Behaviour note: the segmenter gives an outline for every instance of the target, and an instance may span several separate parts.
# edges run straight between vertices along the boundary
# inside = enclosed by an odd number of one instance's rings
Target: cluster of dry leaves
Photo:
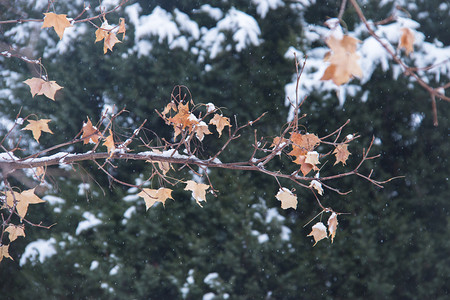
[[[298,204],[297,196],[293,191],[281,186],[277,177],[288,179],[311,190],[321,206],[323,212],[331,213],[326,226],[321,222],[315,223],[309,236],[313,236],[315,243],[330,236],[333,243],[338,225],[337,216],[340,214],[322,206],[316,195],[323,195],[323,178],[319,177],[321,161],[330,154],[335,156],[334,166],[339,163],[345,166],[350,153],[347,146],[354,138],[347,138],[340,142],[336,139],[331,142],[325,140],[330,136],[319,138],[316,134],[298,131],[298,118],[288,125],[289,130],[274,138],[268,148],[261,148],[255,143],[255,152],[250,160],[240,165],[220,165],[228,168],[254,170],[266,173],[274,177],[280,185],[279,191],[275,196],[281,203],[281,208],[286,209],[291,208],[296,209]],[[223,135],[224,128],[228,128],[228,137],[224,146],[213,158],[216,158],[231,141],[239,137],[237,132],[244,127],[251,126],[252,122],[240,127],[236,124],[235,132],[231,133],[230,119],[224,116],[212,103],[195,105],[192,101],[171,101],[158,115],[173,129],[173,143],[166,142],[161,147],[149,147],[152,154],[163,156],[167,153],[160,150],[176,150],[183,145],[187,154],[194,157],[200,149],[192,142],[195,137],[200,144],[206,135],[212,135],[209,125],[215,126],[219,138]],[[362,71],[358,61],[357,46],[360,41],[347,35],[331,34],[324,40],[330,49],[324,59],[329,64],[320,80],[331,80],[338,86],[346,83],[354,77],[362,77]],[[35,188],[18,192],[11,188],[3,193],[3,208],[9,211],[9,216],[3,223],[0,245],[0,261],[4,258],[12,258],[8,253],[9,245],[19,237],[25,235],[24,220],[33,226],[40,226],[25,220],[29,204],[36,204],[46,202],[35,194]],[[135,131],[124,143],[115,142],[111,119],[101,132],[98,127],[106,122],[103,118],[94,126],[88,117],[74,141],[94,145],[93,153],[101,143],[107,148],[106,163],[118,153],[125,153],[131,151],[127,147],[139,130]],[[105,12],[96,17],[86,19],[97,28],[95,32],[95,43],[102,41],[104,55],[120,41],[117,35],[122,34],[122,42],[125,37],[126,29],[124,18],[120,18],[118,26],[109,25]],[[50,81],[47,74],[25,80],[24,83],[29,86],[32,97],[42,94],[55,102],[55,95],[62,87],[54,81]],[[53,28],[61,40],[67,28],[74,26],[76,21],[64,14],[44,13],[42,28]],[[172,199],[172,189],[165,187],[155,189],[138,186],[141,191],[137,194],[144,199],[147,210],[157,202],[161,202],[165,206],[166,199]],[[200,207],[206,200],[206,192],[215,192],[208,177],[209,184],[192,180],[177,180],[185,184],[184,190],[192,192],[192,197]],[[288,175],[275,171],[266,170],[264,165],[274,157],[283,153],[299,168],[294,174]],[[43,132],[53,134],[49,126],[50,119],[42,119],[32,120],[27,117],[28,124],[22,130],[30,130],[37,143]],[[413,52],[414,34],[409,28],[403,28],[398,47],[405,49],[407,55]],[[159,167],[155,173],[165,182],[172,184],[166,177],[168,172],[174,169],[169,160],[148,160]],[[357,174],[376,184],[370,177],[359,174],[357,170],[365,159],[371,159],[366,152],[365,157],[354,171],[341,176]],[[39,166],[34,172],[42,183],[45,179],[45,167]],[[321,153],[316,149],[320,146],[333,146],[329,153]],[[216,164],[212,159],[197,166],[207,168]],[[11,218],[14,214],[20,218],[20,225],[11,224]],[[254,156],[258,150],[268,154],[259,159]],[[102,23],[99,27],[93,23],[92,19],[103,19]],[[3,245],[3,235],[8,234],[9,244]],[[305,180],[310,185],[302,185],[298,180]],[[340,135],[343,126],[335,132]],[[99,165],[108,176],[112,176]],[[339,174],[328,178],[339,178]]]

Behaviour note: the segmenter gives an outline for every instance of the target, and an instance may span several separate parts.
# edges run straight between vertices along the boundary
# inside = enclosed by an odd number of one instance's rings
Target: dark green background
[[[375,169],[374,176],[380,180],[404,175],[380,189],[354,176],[332,183],[353,193],[343,197],[326,190],[323,204],[352,214],[340,217],[335,242],[321,241],[314,248],[309,226],[302,227],[320,211],[311,193],[298,187],[299,205],[297,210],[282,210],[275,196],[279,186],[271,178],[260,174],[211,169],[211,180],[220,192],[217,199],[209,195],[203,209],[198,207],[181,184],[175,188],[172,200],[146,211],[143,201],[125,202],[122,197],[138,193],[109,182],[92,164],[82,164],[78,173],[61,174],[53,172],[51,193],[66,200],[57,214],[49,204],[31,206],[29,214],[32,220],[58,224],[49,230],[26,227],[27,238],[20,238],[11,245],[10,252],[15,261],[5,259],[0,266],[0,297],[7,299],[27,299],[36,297],[48,299],[180,299],[182,286],[189,287],[186,299],[199,299],[210,291],[222,299],[285,299],[448,299],[450,266],[449,251],[449,123],[450,105],[438,100],[439,127],[434,127],[428,93],[419,87],[408,88],[408,79],[402,76],[393,81],[391,71],[383,72],[380,67],[362,89],[370,94],[366,102],[361,101],[362,93],[347,99],[342,108],[336,96],[317,92],[311,94],[302,108],[308,115],[304,123],[308,130],[322,137],[351,118],[345,134],[358,132],[362,137],[350,147],[351,156],[346,171],[354,167],[373,135],[383,141],[372,150],[382,157],[367,164],[364,171]],[[107,95],[121,108],[126,106],[133,124],[121,118],[116,131],[127,134],[147,118],[147,134],[151,138],[151,130],[166,136],[171,133],[153,111],[167,105],[174,85],[187,85],[196,102],[210,102],[225,108],[224,115],[236,115],[241,123],[268,112],[257,128],[260,135],[277,136],[286,120],[287,109],[284,105],[284,86],[292,80],[294,62],[283,57],[289,46],[304,47],[299,16],[286,5],[270,12],[263,20],[249,1],[139,1],[145,13],[150,13],[157,4],[168,10],[179,8],[204,27],[215,23],[205,15],[191,13],[204,2],[226,10],[233,6],[255,17],[260,25],[263,42],[259,47],[249,47],[242,52],[228,51],[199,64],[192,53],[155,43],[150,57],[122,56],[133,46],[134,28],[130,23],[126,42],[114,46],[114,52],[103,55],[101,43],[93,44],[93,29],[78,38],[71,50],[62,55],[53,55],[43,61],[51,77],[65,88],[55,103],[40,96],[32,100],[26,87],[13,90],[16,96],[24,101],[14,104],[1,98],[2,114],[13,118],[21,107],[23,116],[33,111],[41,118],[52,118],[51,127],[55,135],[42,135],[42,146],[70,140],[78,132],[87,116],[97,121]],[[419,22],[428,42],[437,38],[446,45],[450,45],[448,11],[437,10],[441,1],[418,1],[406,11]],[[37,239],[52,238],[58,241],[57,254],[43,262],[31,262],[19,267],[20,258],[27,244]],[[338,14],[339,3],[318,1],[302,13],[309,24],[318,24]],[[150,175],[149,164],[116,162],[119,168],[112,171],[116,177],[133,183],[136,177]],[[246,160],[251,152],[252,132],[248,131],[225,154],[225,160]],[[75,236],[75,231],[84,211],[89,211],[102,220],[102,224]],[[366,1],[365,12],[370,19],[380,20],[388,16],[393,4],[378,9],[376,1]],[[1,70],[13,70],[23,73],[23,80],[31,76],[27,66],[22,61],[1,59]],[[18,18],[11,6],[0,3],[2,19]],[[91,182],[92,190],[86,195],[78,195],[78,185],[83,179]],[[343,16],[350,31],[358,20],[351,8]],[[218,148],[213,138],[206,137],[204,143],[206,153]],[[204,282],[205,276],[215,272],[219,275],[215,287]],[[292,230],[290,241],[281,239],[282,225]],[[123,214],[131,206],[137,207],[135,212],[126,223]],[[259,244],[255,230],[270,237],[267,242]],[[418,126],[412,126],[412,117],[418,114],[424,119]],[[21,8],[31,17],[39,17],[29,6]],[[433,86],[443,85],[449,79],[442,76]],[[108,274],[116,264],[120,267],[116,275]],[[86,175],[86,171],[95,177],[102,189]],[[100,262],[98,268],[89,270],[93,260]],[[42,41],[36,47],[42,53],[46,46]],[[275,209],[281,217],[268,219]],[[56,9],[64,11],[64,3],[57,2]],[[212,65],[211,71],[204,72],[205,63]],[[89,150],[80,145],[74,151]],[[422,17],[426,11],[434,18]],[[180,173],[185,179],[191,176],[187,173]],[[2,33],[11,27],[1,26]],[[186,283],[190,274],[194,282]]]

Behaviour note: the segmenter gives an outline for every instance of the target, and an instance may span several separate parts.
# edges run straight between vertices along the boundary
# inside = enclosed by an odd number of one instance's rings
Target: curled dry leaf
[[[412,30],[408,28],[402,28],[401,31],[402,31],[402,35],[400,39],[400,42],[398,47],[401,49],[404,48],[407,55],[414,51],[414,46],[413,46],[415,38]]]
[[[317,190],[317,192],[321,195],[323,195],[323,190],[322,185],[319,181],[315,180],[312,180],[309,186]]]
[[[107,147],[108,152],[110,155],[111,156],[116,148],[115,145],[112,132],[110,128],[109,131],[109,135],[105,140],[103,143],[103,145]]]
[[[338,226],[337,214],[333,212],[329,218],[327,224],[328,226],[329,236],[331,236],[331,242],[333,243],[335,235],[336,235],[337,226]]]
[[[168,162],[162,161],[158,161],[155,163],[157,163],[159,168],[163,173],[163,175],[166,175],[168,171],[172,168],[171,164]],[[163,152],[157,149],[152,149],[152,153],[153,152],[157,154],[163,154]],[[148,160],[146,161],[152,163],[152,161]]]
[[[317,242],[325,238],[327,238],[327,230],[325,226],[322,222],[319,222],[312,226],[312,230],[310,234],[307,235],[309,236],[313,236],[315,243],[313,246],[314,246],[318,243]]]
[[[297,202],[298,204],[297,196],[290,191],[289,189],[285,188],[280,188],[276,196],[275,196],[280,202],[281,200],[281,208],[284,209],[292,208],[295,209],[297,208]]]
[[[82,131],[83,131],[82,135],[83,143],[86,144],[91,143],[96,144],[98,143],[100,138],[104,138],[103,137],[99,130],[94,126],[93,126],[91,121],[88,116],[87,120],[88,119],[87,123],[84,123],[83,126]]]

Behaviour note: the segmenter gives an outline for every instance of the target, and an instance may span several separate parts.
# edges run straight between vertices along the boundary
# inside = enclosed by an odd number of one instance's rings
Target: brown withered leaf
[[[334,164],[335,165],[340,162],[344,165],[345,165],[349,155],[351,155],[347,148],[348,148],[348,144],[346,144],[342,143],[342,144],[337,145],[333,152],[334,155],[335,153],[336,161]]]
[[[184,190],[192,191],[192,195],[193,197],[196,201],[199,206],[202,207],[201,203],[199,202],[204,201],[206,202],[206,191],[210,186],[206,184],[200,183],[198,183],[192,180],[190,180],[186,182],[186,186]]]
[[[172,168],[171,164],[168,162],[162,161],[158,161],[155,163],[157,163],[159,168],[163,173],[163,175],[166,175],[168,171]],[[157,149],[152,149],[152,153],[153,152],[157,154],[162,154],[163,152]],[[153,162],[151,161],[146,161],[151,163]]]
[[[336,235],[337,226],[338,226],[337,214],[333,212],[329,218],[327,224],[328,226],[329,236],[331,236],[331,242],[333,243],[335,235]]]
[[[7,245],[1,245],[0,248],[0,262],[2,261],[4,257],[13,260],[13,259],[9,254],[9,244]]]
[[[147,210],[157,202],[161,202],[165,207],[165,201],[168,199],[173,199],[171,195],[172,191],[171,189],[162,187],[158,189],[143,188],[143,190],[137,195],[144,199],[146,207],[146,211]]]
[[[400,37],[400,42],[398,47],[401,49],[401,48],[405,49],[406,54],[408,55],[412,52],[414,51],[414,46],[413,46],[415,38],[412,30],[408,28],[401,28],[402,34],[401,39]]]
[[[305,162],[306,158],[306,156],[304,155],[299,155],[293,162],[300,165],[301,166],[300,169],[304,176],[306,176],[310,171],[314,169],[315,166],[311,164]]]
[[[45,13],[43,14],[45,15],[43,24],[41,28],[53,27],[56,33],[57,33],[61,40],[63,36],[65,28],[72,27],[72,26],[65,14]]]
[[[87,123],[84,123],[82,129],[83,133],[82,135],[83,143],[86,144],[90,143],[97,144],[100,138],[103,138],[103,136],[98,129],[94,126],[93,126],[91,121],[88,116],[87,120],[88,119]]]
[[[119,21],[119,28],[117,34],[123,33],[122,38],[122,42],[125,37],[126,31],[125,19],[124,18],[120,18]]]
[[[202,141],[204,137],[204,135],[212,134],[209,130],[208,125],[203,121],[202,121],[198,123],[198,124],[194,126],[194,130],[199,141]]]
[[[219,134],[219,138],[220,137],[225,126],[231,127],[230,123],[230,119],[221,115],[217,114],[215,114],[213,118],[213,119],[210,120],[209,124],[212,124],[216,126],[216,129]]]
[[[114,150],[116,149],[113,136],[111,129],[109,129],[109,136],[105,138],[105,142],[104,140],[103,145],[107,147],[108,152],[110,155],[110,156],[112,155]]]
[[[360,41],[350,36],[344,35],[342,39],[331,36],[326,39],[326,43],[331,50],[331,53],[328,53],[323,60],[330,62],[330,64],[325,71],[321,79],[322,80],[331,80],[338,86],[348,82],[353,76],[362,77],[362,71],[358,61],[360,57],[356,52],[356,46]]]
[[[281,200],[281,208],[284,209],[292,208],[295,209],[297,208],[297,202],[298,204],[297,196],[290,191],[289,189],[285,188],[280,188],[276,196],[275,196],[280,202]]]
[[[24,83],[28,85],[30,87],[30,91],[33,98],[36,94],[39,95],[44,95],[50,99],[54,101],[55,101],[54,97],[56,92],[61,89],[63,88],[54,81],[46,81],[41,78],[35,77],[23,81],[25,82]]]
[[[313,246],[314,246],[318,243],[317,242],[325,238],[327,238],[327,230],[325,226],[322,222],[319,222],[312,226],[312,232],[306,236],[313,236],[315,243]]]
[[[9,238],[10,242],[12,242],[17,239],[17,237],[21,236],[25,237],[24,227],[23,223],[22,225],[10,225],[6,228],[5,232],[8,232],[9,234]]]
[[[27,120],[29,123],[26,127],[21,130],[31,130],[34,138],[39,144],[39,139],[41,135],[41,132],[46,132],[52,134],[54,133],[49,129],[48,124],[51,120],[52,119],[42,119],[38,120]]]
[[[16,210],[20,218],[23,219],[25,216],[27,212],[29,204],[36,204],[46,202],[34,194],[35,188],[32,189],[26,190],[20,193],[15,192],[7,191],[6,196],[7,205],[12,208],[14,204],[14,198],[17,202],[16,207]]]

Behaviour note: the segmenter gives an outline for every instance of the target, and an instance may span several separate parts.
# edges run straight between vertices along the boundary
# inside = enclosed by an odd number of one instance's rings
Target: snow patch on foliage
[[[53,237],[48,240],[39,239],[27,245],[23,254],[21,257],[19,265],[22,266],[29,260],[34,264],[38,259],[41,264],[48,258],[56,254],[57,252],[55,248],[56,241]]]
[[[252,4],[256,5],[256,9],[257,13],[262,17],[260,18],[265,18],[269,10],[274,10],[284,5],[283,1],[279,0],[252,0]]]
[[[80,222],[77,227],[76,230],[76,235],[78,235],[82,232],[89,229],[94,227],[102,223],[102,221],[95,216],[95,215],[91,213],[86,211],[82,215],[85,220]]]

